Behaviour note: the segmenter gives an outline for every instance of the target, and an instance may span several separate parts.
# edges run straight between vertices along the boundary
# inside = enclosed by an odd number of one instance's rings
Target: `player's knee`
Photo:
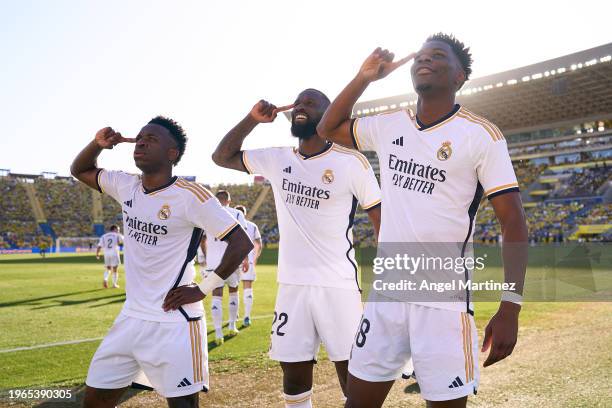
[[[198,393],[194,393],[189,395],[171,398],[167,398],[169,408],[198,408]]]
[[[115,407],[121,396],[123,390],[109,389],[99,389],[87,386],[86,388],[82,406],[85,408],[100,408]]]

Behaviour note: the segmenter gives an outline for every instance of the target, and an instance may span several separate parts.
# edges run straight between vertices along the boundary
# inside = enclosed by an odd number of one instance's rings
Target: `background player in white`
[[[103,282],[103,287],[108,289],[108,277],[112,270],[113,277],[113,287],[118,289],[118,267],[120,264],[120,245],[123,245],[124,238],[119,232],[117,225],[111,225],[108,233],[103,234],[100,238],[96,252],[96,259],[100,259],[100,250],[102,249],[103,252],[105,268]]]
[[[251,315],[254,299],[253,283],[256,279],[256,272],[255,267],[262,250],[262,241],[259,229],[255,223],[249,220],[246,220],[247,228],[246,231],[254,245],[254,249],[249,253],[248,260],[248,270],[241,273],[240,278],[243,283],[243,299],[245,314],[243,322],[244,326],[247,327],[251,325]],[[246,219],[247,211],[246,207],[242,205],[238,205],[234,208],[242,212]]]
[[[224,137],[213,155],[213,160],[221,166],[264,176],[271,182],[275,200],[280,234],[278,272],[279,285],[272,327],[270,357],[280,362],[283,372],[283,386],[287,407],[311,407],[313,366],[321,341],[327,350],[330,360],[334,361],[341,386],[344,390],[351,345],[362,310],[352,238],[353,219],[358,202],[367,212],[377,232],[380,218],[380,191],[373,171],[366,158],[362,155],[324,140],[317,135],[316,126],[330,101],[320,90],[308,89],[299,94],[293,105],[281,109],[262,100],[255,105],[247,116]],[[243,140],[259,123],[272,122],[279,111],[293,107],[290,133],[299,139],[299,148],[286,147],[241,151]]]
[[[215,342],[217,346],[223,344],[224,340],[222,328],[223,306],[223,288],[227,284],[229,295],[229,320],[228,327],[230,336],[238,335],[239,331],[236,325],[239,307],[239,296],[238,292],[240,279],[240,273],[248,268],[248,260],[246,257],[239,268],[213,291],[213,295],[211,303],[211,314],[215,330]],[[221,240],[217,239],[214,235],[210,236],[204,231],[203,246],[205,248],[206,270],[204,277],[213,272],[218,266],[227,248],[227,244]],[[239,211],[229,206],[231,199],[230,193],[225,190],[218,190],[215,195],[223,207],[245,231],[247,227],[246,220],[243,214]]]
[[[206,329],[201,299],[235,270],[253,247],[242,229],[207,190],[197,184],[172,176],[172,169],[179,161],[185,149],[186,137],[182,128],[170,118],[156,117],[143,127],[135,139],[126,139],[109,127],[101,129],[94,138],[76,157],[71,168],[72,175],[88,186],[109,195],[122,205],[125,239],[126,303],[93,357],[87,376],[84,407],[114,407],[128,386],[144,373],[155,390],[166,398],[170,407],[198,407],[198,392],[208,387]],[[198,286],[192,284],[195,273],[192,263],[203,229],[228,242],[228,248],[219,268]],[[103,149],[110,149],[122,142],[136,143],[133,156],[136,166],[143,172],[140,176],[116,171],[108,171],[97,167],[96,160]]]
[[[486,327],[482,350],[492,347],[484,367],[507,357],[513,350],[517,337],[520,302],[526,267],[527,228],[516,179],[503,135],[495,125],[455,104],[455,95],[471,73],[471,56],[468,49],[452,36],[438,34],[430,37],[416,54],[394,62],[393,53],[377,48],[363,63],[357,75],[332,102],[317,130],[327,138],[355,148],[376,151],[381,165],[381,185],[384,204],[379,242],[380,247],[392,242],[443,243],[463,243],[460,257],[472,239],[474,219],[483,194],[487,196],[501,225],[503,240],[503,262],[506,282],[516,283],[516,292],[503,293],[499,309]],[[348,407],[379,407],[408,358],[412,357],[417,380],[429,407],[465,407],[468,395],[475,391],[478,384],[477,341],[470,294],[467,290],[464,302],[423,303],[393,302],[367,302],[349,365]],[[352,107],[370,83],[385,76],[414,57],[415,61],[411,69],[412,81],[419,97],[416,115],[406,110],[351,120]]]

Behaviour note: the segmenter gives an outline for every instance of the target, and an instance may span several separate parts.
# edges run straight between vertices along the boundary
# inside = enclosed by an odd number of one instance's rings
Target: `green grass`
[[[103,337],[119,312],[125,298],[122,267],[120,281],[121,289],[101,289],[103,266],[93,255],[74,254],[53,256],[43,260],[37,255],[7,256],[0,258],[0,350],[74,340]],[[214,332],[210,319],[210,299],[206,300],[210,365],[213,372],[239,370],[249,367],[268,367],[276,364],[267,358],[273,309],[276,291],[276,252],[267,250],[262,256],[255,285],[255,301],[252,316],[267,316],[254,321],[252,327],[242,329],[239,336],[227,340],[222,347],[212,347]],[[0,366],[2,370],[0,377],[0,389],[39,386],[69,386],[83,384],[90,361],[100,341],[92,341],[84,343],[58,346],[22,351],[0,353]],[[521,314],[521,326],[545,324],[547,315],[567,306],[561,303],[530,303]],[[497,303],[478,303],[476,310],[476,321],[481,330],[497,307]],[[224,321],[228,314],[227,295],[224,300]]]

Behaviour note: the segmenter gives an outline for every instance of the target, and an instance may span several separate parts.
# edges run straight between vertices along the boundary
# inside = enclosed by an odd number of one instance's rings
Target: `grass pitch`
[[[46,259],[30,255],[4,256],[0,260],[0,389],[42,387],[78,387],[83,384],[91,357],[121,308],[124,300],[124,270],[120,268],[120,289],[102,289],[103,264],[92,255],[54,255]],[[588,392],[572,393],[577,399],[573,405],[571,398],[566,398],[567,406],[612,406],[610,382],[603,379],[612,371],[612,359],[608,351],[612,348],[612,308],[610,303],[573,304],[567,303],[533,303],[525,304],[521,313],[521,331],[519,345],[523,336],[530,339],[532,350],[525,360],[532,358],[533,366],[514,356],[507,363],[513,370],[497,377],[504,382],[504,375],[531,379],[531,384],[522,384],[521,394],[535,398],[527,401],[539,401],[535,396],[546,394],[541,387],[557,387],[564,391],[564,363],[568,368],[568,377],[577,369],[586,369],[583,380],[594,386]],[[237,406],[230,391],[225,388],[224,381],[234,384],[237,375],[244,381],[257,378],[272,400],[278,397],[276,393],[280,386],[278,365],[267,358],[271,323],[276,291],[276,253],[267,250],[258,265],[253,313],[255,319],[251,327],[242,329],[240,335],[227,340],[222,347],[213,347],[214,332],[209,316],[210,300],[206,301],[211,379],[214,392],[200,400],[205,407],[207,399],[214,406]],[[564,326],[563,322],[578,321],[598,336],[597,341],[590,340],[584,329],[572,332],[575,338],[568,351],[557,344],[564,338],[556,338],[554,334]],[[497,303],[476,303],[476,319],[481,339],[486,322],[497,309]],[[484,389],[475,400],[479,406],[509,406],[493,391],[488,399]],[[327,364],[323,352],[318,369],[335,393],[337,386],[331,365]],[[537,355],[540,351],[548,360],[541,363],[551,367],[549,373],[539,373]],[[164,406],[163,400],[154,399],[138,402],[132,401],[132,405]],[[227,295],[224,299],[224,320],[228,319]],[[589,318],[599,318],[595,327],[588,326]],[[542,405],[528,403],[521,406],[548,406],[543,399]],[[547,345],[560,347],[556,355]],[[482,376],[486,385],[487,371],[483,370]],[[319,406],[328,406],[323,399]],[[37,347],[20,351],[13,349]],[[74,341],[72,344],[52,345]],[[242,304],[239,314],[244,315]],[[268,375],[271,380],[262,382]]]

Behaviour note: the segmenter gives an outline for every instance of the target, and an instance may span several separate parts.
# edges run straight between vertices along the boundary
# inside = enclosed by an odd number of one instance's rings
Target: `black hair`
[[[114,231],[118,230],[118,226],[113,224],[113,225],[110,226],[110,231]]]
[[[240,211],[246,216],[247,212],[247,210],[245,206],[243,205],[238,205],[234,207],[236,209]]]
[[[230,201],[231,197],[230,198],[230,193],[226,190],[218,190],[215,195],[218,198],[216,199],[221,199],[221,196],[225,197],[223,199],[227,201]]]
[[[427,38],[426,42],[433,41],[438,41],[443,42],[449,45],[453,52],[461,63],[465,75],[466,82],[472,72],[471,66],[473,61],[472,56],[470,52],[470,48],[465,46],[464,43],[455,38],[454,35],[445,34],[440,32],[432,35]]]
[[[330,100],[323,92],[313,88],[308,88],[303,91],[302,92],[310,91],[315,92],[322,96],[325,101],[329,104],[332,102]]]
[[[185,150],[187,141],[187,137],[183,128],[174,120],[170,118],[159,115],[150,120],[148,124],[154,124],[159,125],[167,129],[177,144],[177,148],[179,152],[177,158],[173,164],[175,165],[179,162],[183,155]]]

